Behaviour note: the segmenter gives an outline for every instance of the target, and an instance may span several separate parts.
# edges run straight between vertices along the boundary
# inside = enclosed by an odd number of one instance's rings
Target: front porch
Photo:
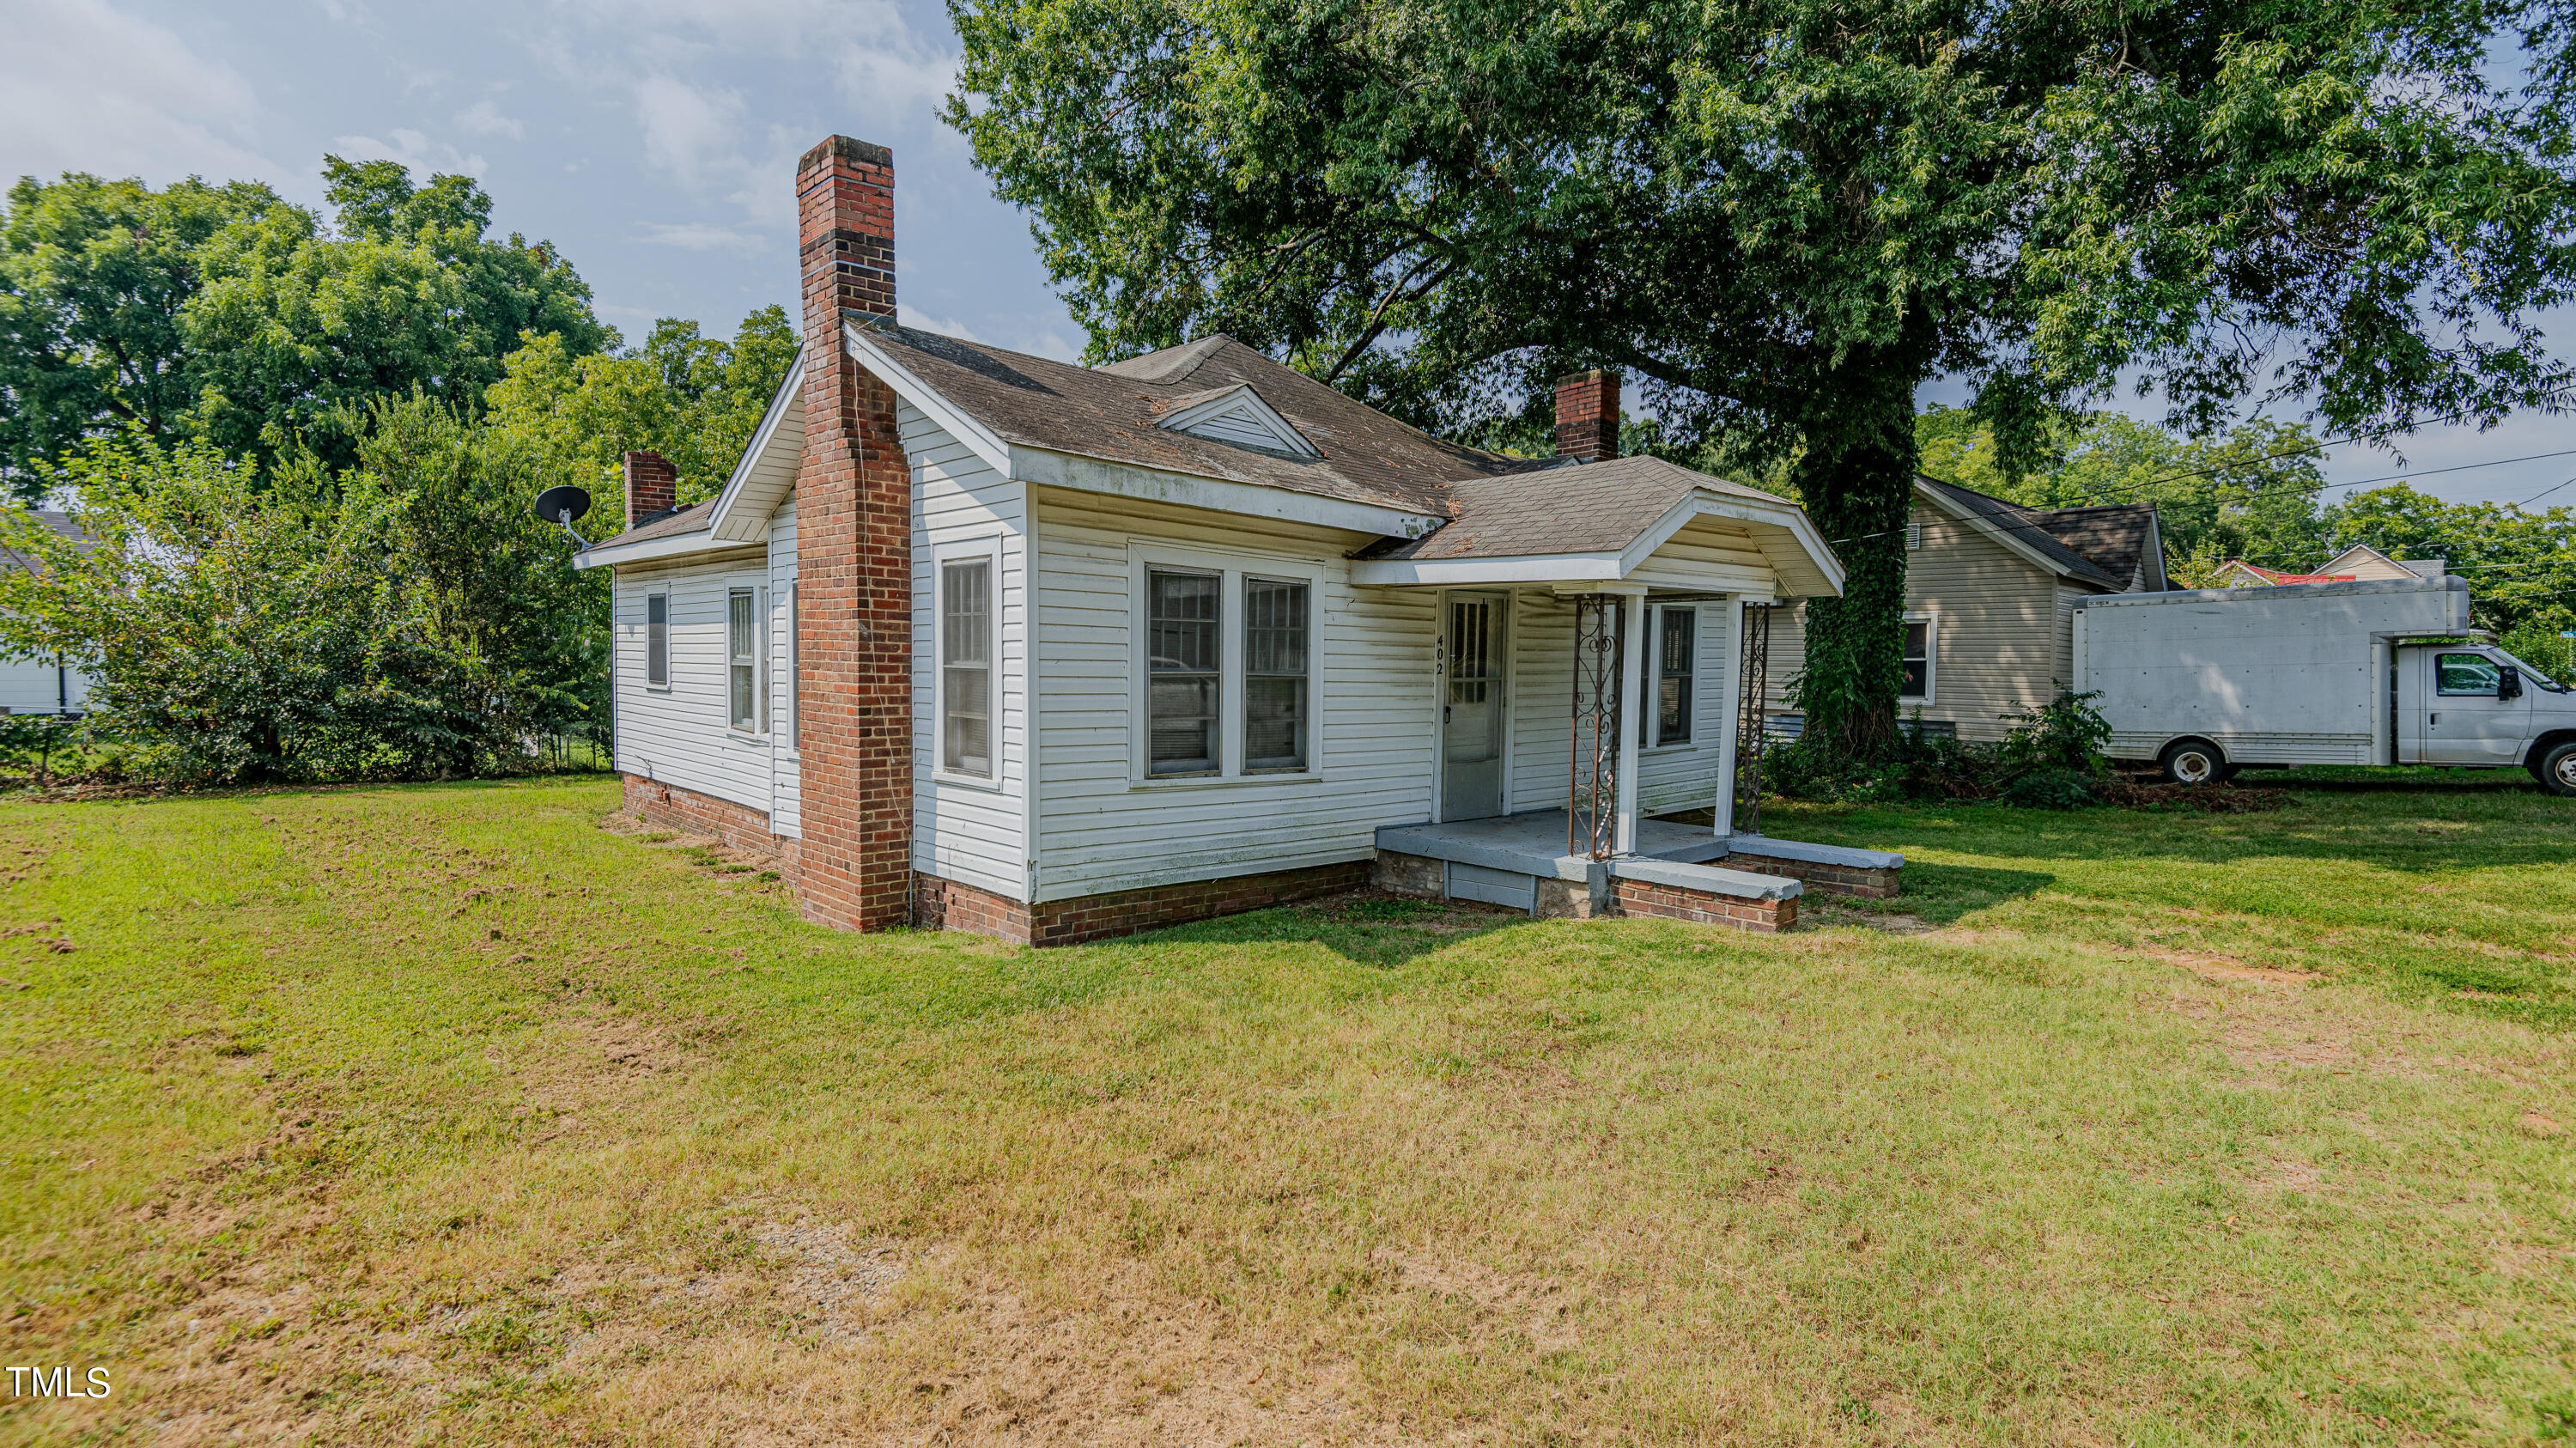
[[[1902,855],[1742,835],[1719,835],[1709,828],[1653,818],[1634,819],[1632,849],[1607,855],[1593,853],[1584,820],[1560,808],[1448,823],[1382,827],[1377,831],[1372,883],[1391,892],[1433,898],[1467,899],[1526,911],[1536,917],[1587,918],[1617,915],[1652,915],[1755,930],[1781,930],[1794,926],[1798,900],[1807,889],[1880,898],[1896,894]]]

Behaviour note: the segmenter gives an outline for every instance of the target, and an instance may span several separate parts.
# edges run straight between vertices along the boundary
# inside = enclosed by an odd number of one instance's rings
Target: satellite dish
[[[577,486],[565,485],[546,489],[536,499],[535,510],[540,519],[566,525],[585,516],[590,509],[592,501],[589,492]]]

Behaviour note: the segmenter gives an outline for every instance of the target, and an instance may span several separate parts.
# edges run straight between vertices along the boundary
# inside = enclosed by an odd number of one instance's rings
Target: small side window
[[[759,616],[753,589],[731,589],[728,594],[728,669],[729,723],[735,730],[757,733],[760,725],[760,703]]]
[[[948,772],[984,778],[992,777],[992,726],[991,561],[979,558],[940,565],[939,653],[941,668],[941,767]]]
[[[669,666],[669,603],[667,590],[655,589],[647,593],[645,603],[646,684],[651,687],[667,687],[670,681]]]
[[[1905,638],[1899,699],[1923,702],[1931,698],[1933,658],[1933,624],[1927,620],[1910,620],[1905,623]]]
[[[1660,747],[1688,743],[1692,734],[1692,705],[1696,650],[1696,609],[1688,606],[1664,606],[1657,609],[1655,698],[1656,742]]]
[[[2501,690],[2502,677],[2500,667],[2486,655],[2470,653],[2442,653],[2437,658],[2437,692],[2444,696],[2497,696]]]

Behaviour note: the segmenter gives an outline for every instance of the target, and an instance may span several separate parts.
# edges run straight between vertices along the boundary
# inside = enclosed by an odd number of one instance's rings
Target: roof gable
[[[1307,458],[1320,458],[1322,452],[1246,383],[1176,400],[1157,426],[1212,440]]]

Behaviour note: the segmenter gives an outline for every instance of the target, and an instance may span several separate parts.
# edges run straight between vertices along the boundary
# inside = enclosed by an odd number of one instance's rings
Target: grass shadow
[[[1144,933],[1124,939],[1137,944],[1204,944],[1307,943],[1319,945],[1356,964],[1383,968],[1396,967],[1459,942],[1531,920],[1524,912],[1481,908],[1458,901],[1432,901],[1372,892],[1244,913]]]

